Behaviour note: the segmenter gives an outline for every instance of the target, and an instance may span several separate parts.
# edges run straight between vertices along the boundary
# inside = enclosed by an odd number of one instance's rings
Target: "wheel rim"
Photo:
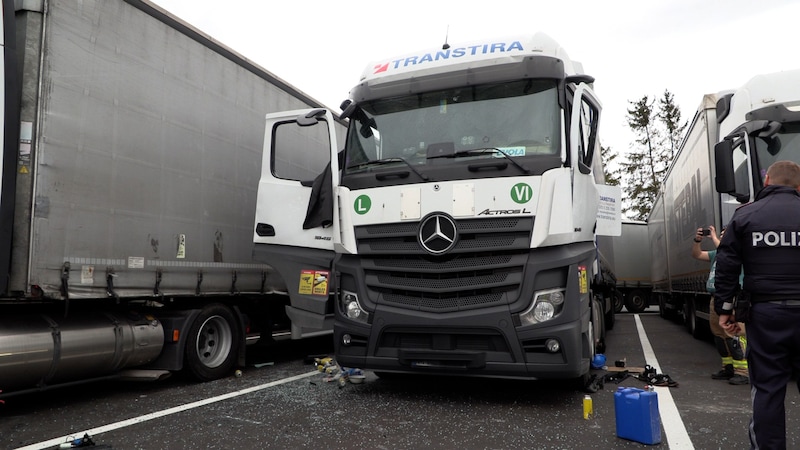
[[[198,359],[204,366],[211,368],[217,367],[224,363],[230,353],[233,343],[233,333],[230,325],[222,316],[216,315],[205,320],[201,326],[197,335],[196,348]]]

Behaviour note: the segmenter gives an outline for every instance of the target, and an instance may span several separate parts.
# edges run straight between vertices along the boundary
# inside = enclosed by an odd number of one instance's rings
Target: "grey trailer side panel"
[[[4,150],[1,157],[0,168],[2,179],[0,183],[0,275],[0,292],[6,292],[8,288],[11,259],[16,188],[17,154],[19,135],[20,94],[20,81],[19,66],[17,60],[17,31],[15,25],[14,6],[12,2],[3,2],[2,19],[3,30],[2,43],[2,69],[0,73],[2,77],[3,94],[2,98],[3,118],[2,145]]]
[[[612,237],[615,273],[618,285],[629,286],[650,285],[650,270],[651,256],[648,250],[648,241],[647,224],[643,222],[622,222],[622,234],[618,237]]]
[[[654,203],[647,221],[648,237],[650,248],[650,275],[654,291],[659,292],[669,292],[669,280],[668,259],[669,251],[666,242],[665,212],[663,204],[664,199],[663,194],[657,197]]]
[[[40,81],[25,80],[26,98],[38,99],[33,129],[30,171],[26,175],[32,194],[33,214],[29,223],[20,220],[30,231],[17,230],[24,242],[15,242],[17,252],[31,255],[26,274],[18,269],[13,278],[15,290],[27,291],[32,284],[40,287],[46,295],[58,297],[66,284],[70,298],[103,298],[113,283],[113,295],[126,296],[258,292],[266,288],[285,290],[269,266],[252,263],[252,230],[262,155],[264,115],[272,111],[319,106],[287,89],[288,84],[268,82],[277,78],[212,42],[203,40],[201,33],[185,34],[186,26],[145,1],[47,1],[41,49],[28,42],[25,52],[40,52],[35,59],[26,54],[25,62],[42,61]],[[22,11],[18,20],[26,20],[29,28],[38,12]]]
[[[712,135],[715,125],[715,116],[712,109],[699,111],[685,138],[682,146],[674,161],[669,173],[664,183],[665,201],[665,218],[671,287],[672,291],[706,293],[705,286],[709,270],[709,263],[694,259],[691,255],[692,241],[698,228],[713,225],[719,229],[719,225],[715,220],[715,202],[716,194],[713,190],[713,181],[709,145],[709,124],[712,128]],[[704,250],[712,250],[708,243],[704,243]]]

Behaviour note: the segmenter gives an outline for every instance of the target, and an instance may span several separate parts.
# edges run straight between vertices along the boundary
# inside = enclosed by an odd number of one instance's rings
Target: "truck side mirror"
[[[316,125],[319,121],[319,117],[324,117],[326,110],[324,109],[314,109],[306,114],[298,116],[296,119],[296,124],[302,127]]]
[[[715,184],[716,190],[720,193],[726,193],[731,194],[735,192],[735,178],[733,168],[733,146],[730,140],[726,139],[716,144],[714,149],[715,157]]]
[[[350,117],[354,112],[356,107],[356,103],[348,99],[341,103],[340,108],[343,112],[339,115],[341,119],[346,119]]]

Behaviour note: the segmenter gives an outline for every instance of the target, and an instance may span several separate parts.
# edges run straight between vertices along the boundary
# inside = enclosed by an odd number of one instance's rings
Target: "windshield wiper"
[[[516,162],[513,157],[510,156],[501,149],[494,147],[483,147],[485,148],[465,149],[450,153],[446,153],[430,156],[426,159],[445,158],[455,158],[459,156],[468,156],[474,154],[483,154],[487,153],[496,154],[501,154],[506,159],[519,169],[526,174],[530,174],[530,170]]]
[[[408,161],[403,158],[399,157],[393,157],[391,158],[387,158],[375,160],[368,161],[347,166],[347,169],[363,169],[372,166],[376,166],[398,162],[401,162],[408,166],[411,170],[414,173],[420,178],[425,181],[429,180],[428,176],[421,173],[411,165]]]

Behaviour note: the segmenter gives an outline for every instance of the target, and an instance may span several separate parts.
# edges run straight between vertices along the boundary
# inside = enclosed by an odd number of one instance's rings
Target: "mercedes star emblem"
[[[455,222],[450,216],[443,213],[434,213],[423,219],[419,228],[418,239],[421,246],[428,252],[436,255],[445,253],[455,246],[457,239],[457,230]]]

